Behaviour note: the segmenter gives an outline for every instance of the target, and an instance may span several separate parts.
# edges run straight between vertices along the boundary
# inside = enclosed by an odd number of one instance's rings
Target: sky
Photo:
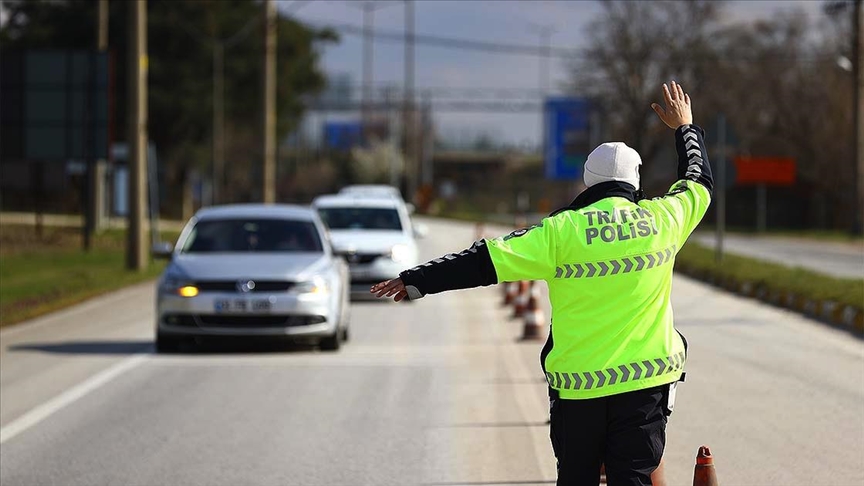
[[[554,29],[551,43],[553,47],[572,49],[584,47],[592,21],[602,10],[600,2],[591,0],[415,0],[415,33],[510,44],[538,46],[540,42],[539,28]],[[415,50],[415,84],[418,94],[426,87],[449,88],[508,88],[539,89],[540,57],[460,50],[417,44]],[[533,147],[539,144],[542,132],[541,113],[466,113],[438,112],[433,115],[437,131],[443,138],[453,140],[471,140],[486,133],[499,141],[518,146]],[[366,0],[277,0],[277,8],[305,22],[318,26],[348,24],[359,26],[363,24],[362,7]],[[728,22],[752,21],[769,18],[781,11],[801,9],[814,19],[821,15],[823,0],[728,0],[724,11]],[[362,83],[363,39],[358,35],[342,34],[340,42],[322,47],[322,65],[329,78],[348,75],[356,86]],[[374,84],[403,86],[403,43],[379,40],[374,45]],[[376,0],[374,17],[375,29],[398,34],[403,31],[404,3],[398,0]],[[560,90],[567,80],[567,66],[564,60],[552,58],[549,62],[550,83],[553,93]],[[308,133],[316,136],[324,119],[340,119],[354,115],[318,113],[307,120]],[[5,21],[5,13],[0,2],[0,25]]]
[[[592,21],[602,10],[598,1],[499,0],[495,1],[419,0],[415,2],[415,33],[484,41],[537,46],[540,42],[539,27],[553,28],[552,46],[577,49],[584,46]],[[415,50],[415,84],[419,92],[424,87],[474,88],[539,88],[539,57],[497,54],[454,49],[417,44]],[[540,113],[438,113],[434,114],[436,130],[446,138],[465,138],[487,133],[499,140],[512,144],[529,146],[538,144],[542,133]],[[279,0],[278,7],[284,12],[292,11],[295,18],[317,25],[351,24],[360,26],[363,22],[362,0],[318,0],[298,3],[294,0]],[[820,15],[822,1],[786,0],[727,1],[725,11],[729,22],[765,19],[783,10],[801,9],[814,18]],[[328,45],[322,52],[323,66],[328,75],[348,74],[358,86],[362,81],[362,37],[343,33],[339,45]],[[403,44],[381,40],[374,44],[374,85],[388,83],[399,86],[403,83]],[[400,33],[403,29],[404,9],[402,1],[377,1],[374,19],[376,30]],[[553,58],[550,62],[551,86],[560,88],[567,80],[567,67],[565,61]],[[334,115],[319,115],[311,120],[316,124]]]

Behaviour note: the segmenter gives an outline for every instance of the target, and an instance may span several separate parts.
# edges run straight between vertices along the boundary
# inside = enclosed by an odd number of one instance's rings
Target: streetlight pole
[[[346,5],[361,9],[363,13],[363,43],[362,66],[361,117],[364,130],[368,126],[373,98],[374,70],[374,12],[379,9],[384,8],[391,5],[380,4],[371,0],[360,3],[354,1],[346,2]]]
[[[540,35],[540,56],[538,60],[538,86],[543,96],[547,95],[549,91],[550,79],[551,78],[550,71],[551,43],[552,35],[557,31],[552,25],[539,25],[534,27],[534,31]]]
[[[373,2],[364,2],[363,7],[363,34],[364,40],[362,73],[363,77],[362,106],[362,124],[365,131],[369,122],[370,112],[370,105],[372,97],[372,86],[374,74],[373,70],[374,66],[374,14],[375,6]]]

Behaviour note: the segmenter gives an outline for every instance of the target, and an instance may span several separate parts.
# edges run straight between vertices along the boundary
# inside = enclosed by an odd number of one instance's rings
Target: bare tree
[[[660,84],[674,78],[692,91],[698,91],[697,82],[711,56],[710,42],[711,35],[719,26],[720,2],[696,1],[656,1],[652,2],[614,1],[603,2],[603,14],[593,25],[588,46],[579,59],[572,64],[572,90],[579,95],[589,96],[601,103],[609,124],[609,135],[616,140],[623,140],[638,150],[644,159],[649,160],[656,156],[661,144],[669,141],[658,136],[661,129],[650,107],[651,101],[658,101]],[[651,167],[646,165],[646,172],[650,175]]]
[[[731,27],[721,34],[715,47],[718,53],[713,76],[706,82],[714,110],[723,109],[740,140],[736,152],[759,155],[795,157],[797,163],[798,187],[808,199],[809,224],[821,227],[841,226],[853,209],[851,185],[853,181],[852,164],[852,76],[837,66],[836,60],[845,47],[842,29],[834,29],[825,21],[817,30],[802,12],[792,12],[755,25]]]
[[[836,62],[842,56],[851,57],[850,24],[847,16],[824,17],[816,23],[801,11],[784,12],[764,21],[725,24],[721,3],[700,1],[666,1],[649,2],[605,1],[603,11],[593,26],[590,41],[581,58],[572,64],[572,92],[593,97],[605,107],[611,137],[635,147],[646,161],[643,171],[643,181],[651,193],[653,180],[666,165],[650,163],[668,143],[649,107],[658,97],[658,85],[671,79],[681,82],[694,95],[696,121],[709,131],[709,143],[717,114],[723,113],[737,139],[732,153],[762,156],[789,156],[797,159],[798,179],[793,192],[807,214],[795,215],[808,226],[844,227],[853,211],[852,76]]]

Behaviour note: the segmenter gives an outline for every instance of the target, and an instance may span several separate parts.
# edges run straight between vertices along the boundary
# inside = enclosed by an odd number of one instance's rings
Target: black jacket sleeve
[[[400,276],[406,288],[409,298],[413,300],[418,299],[427,294],[434,294],[446,291],[471,288],[496,284],[498,280],[485,240],[479,240],[471,247],[459,253],[447,255],[402,272]]]
[[[700,126],[692,125],[681,125],[675,132],[676,149],[678,157],[678,180],[689,180],[700,183],[707,188],[709,192],[713,192],[713,178],[704,139],[704,131]]]

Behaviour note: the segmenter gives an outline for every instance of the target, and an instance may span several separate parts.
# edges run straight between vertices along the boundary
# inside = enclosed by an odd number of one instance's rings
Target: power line
[[[543,48],[536,46],[454,38],[425,34],[418,34],[414,33],[415,43],[448,48],[479,51],[490,53],[556,57],[571,59],[578,54],[576,50],[558,47]],[[305,19],[310,23],[315,24],[320,28],[328,27],[346,34],[361,36],[365,33],[363,27],[346,23],[334,23],[324,20]],[[377,39],[401,44],[405,39],[404,33],[392,31],[375,30],[373,36]]]
[[[461,50],[469,50],[496,54],[554,58],[573,60],[591,60],[583,49],[506,43],[491,41],[448,37],[425,34],[414,34],[415,43],[430,46]],[[783,56],[775,55],[768,59],[717,57],[695,57],[686,60],[690,64],[723,61],[727,62],[758,63],[791,62],[806,63],[835,62],[834,57],[824,56],[808,58],[792,56]],[[344,34],[359,36],[363,36],[365,32],[363,27],[347,23],[334,23],[327,20],[306,18],[302,20],[318,28],[330,28]],[[375,39],[393,43],[403,43],[405,39],[404,33],[388,30],[375,29],[372,34]]]
[[[532,101],[528,100],[501,100],[485,101],[473,99],[434,101],[428,102],[428,106],[435,112],[466,113],[494,112],[501,113],[539,113],[543,105],[541,100]],[[355,112],[362,108],[362,104],[355,101],[345,101],[335,102],[324,100],[316,100],[308,104],[306,108],[311,111],[348,112]],[[372,111],[385,111],[393,107],[387,103],[370,103],[365,106]]]

